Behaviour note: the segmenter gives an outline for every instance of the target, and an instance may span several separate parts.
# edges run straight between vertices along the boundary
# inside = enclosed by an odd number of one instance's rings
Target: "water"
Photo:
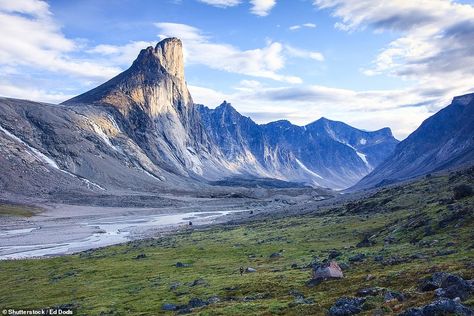
[[[193,226],[211,223],[218,218],[236,212],[243,212],[240,210],[235,211],[201,212],[194,212],[166,215],[134,216],[122,216],[98,219],[86,222],[78,223],[79,226],[90,228],[101,232],[91,234],[88,237],[66,242],[44,243],[15,246],[0,246],[0,260],[48,257],[74,253],[86,250],[127,242],[139,238],[148,230],[159,229],[176,228],[180,226],[187,226],[189,221],[193,221]],[[21,237],[29,236],[28,234],[40,233],[43,231],[38,227],[32,228],[8,230],[0,232],[0,242],[2,238]],[[33,238],[37,240],[41,240],[41,238]]]

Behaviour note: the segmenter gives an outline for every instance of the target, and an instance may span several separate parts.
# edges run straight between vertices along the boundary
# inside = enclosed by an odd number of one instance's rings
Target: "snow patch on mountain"
[[[299,159],[295,159],[298,165],[306,172],[312,175],[313,176],[318,177],[316,178],[324,179],[323,177],[307,168]]]

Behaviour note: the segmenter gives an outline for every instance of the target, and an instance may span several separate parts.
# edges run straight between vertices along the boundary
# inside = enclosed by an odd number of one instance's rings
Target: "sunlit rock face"
[[[184,76],[184,66],[181,40],[174,38],[169,38],[160,42],[154,47],[149,47],[142,50],[130,68],[107,82],[92,90],[65,102],[68,105],[89,104],[107,106],[114,109],[122,122],[128,135],[144,149],[155,163],[167,170],[181,175],[204,176],[204,168],[208,178],[217,178],[217,173],[222,173],[219,153],[214,151],[203,129],[200,118],[187,87]]]

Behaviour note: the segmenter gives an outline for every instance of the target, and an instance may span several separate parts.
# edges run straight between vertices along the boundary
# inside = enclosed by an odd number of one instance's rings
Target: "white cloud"
[[[259,16],[267,16],[271,10],[276,4],[276,0],[250,0],[251,5],[252,3],[251,13],[252,13]]]
[[[0,80],[0,95],[9,97],[13,98],[26,99],[39,102],[39,101],[43,102],[52,103],[56,104],[71,98],[75,95],[69,95],[62,92],[53,92],[26,85],[13,84],[5,80]]]
[[[289,30],[294,31],[300,29],[304,27],[305,28],[316,28],[316,24],[312,23],[306,23],[302,24],[299,24],[290,26],[289,29]]]
[[[214,6],[219,7],[225,8],[226,7],[232,7],[240,4],[242,2],[239,0],[197,0],[200,2]]]
[[[243,114],[249,116],[259,123],[265,123],[280,119],[287,119],[295,124],[304,125],[324,116],[330,119],[342,121],[361,129],[374,130],[389,126],[397,138],[402,139],[418,127],[420,123],[434,113],[437,100],[428,98],[423,95],[429,94],[429,88],[420,91],[416,88],[411,88],[396,90],[389,90],[359,91],[316,85],[274,87],[266,86],[257,81],[241,81],[230,94],[207,88],[192,86],[191,91],[195,101],[211,107],[217,106],[224,100],[230,102]],[[450,100],[440,105],[446,106]]]
[[[266,47],[249,50],[240,50],[232,45],[220,43],[213,43],[209,37],[204,35],[200,30],[189,25],[173,23],[156,23],[155,25],[159,28],[163,37],[175,36],[180,38],[184,41],[185,59],[188,64],[202,64],[214,69],[256,77],[266,78],[291,83],[301,83],[302,81],[299,77],[280,74],[277,72],[284,68],[285,63],[284,48],[282,44],[278,42],[268,42]]]
[[[462,4],[447,0],[423,0],[417,1],[369,0],[315,0],[314,4],[320,8],[333,10],[334,15],[342,20],[334,25],[340,30],[352,32],[369,27],[378,32],[394,31],[401,36],[389,43],[375,58],[372,67],[361,70],[365,74],[371,76],[386,74],[404,79],[413,80],[420,91],[425,91],[425,97],[434,99],[436,106],[445,105],[452,96],[474,91],[474,16],[474,6],[467,4]]]
[[[15,1],[1,0],[0,5],[0,65],[13,67],[18,66],[27,66],[38,69],[69,74],[75,76],[98,79],[108,78],[119,72],[119,68],[103,66],[90,60],[84,60],[71,57],[78,48],[77,43],[65,37],[62,33],[59,26],[54,22],[52,15],[46,2],[37,0],[19,0]]]
[[[324,61],[324,56],[322,53],[315,51],[310,51],[303,49],[294,47],[289,45],[285,45],[285,49],[290,56],[301,58],[307,58],[312,59],[318,61]]]
[[[92,54],[106,56],[109,63],[116,65],[124,66],[128,67],[133,61],[137,56],[141,49],[143,49],[147,47],[156,45],[156,42],[137,41],[133,41],[121,46],[115,45],[100,44],[86,51],[87,53]]]
[[[264,17],[268,15],[273,7],[276,5],[276,0],[248,0],[251,5],[250,12],[255,15]],[[196,0],[202,3],[221,8],[225,8],[237,6],[243,2],[240,0]]]

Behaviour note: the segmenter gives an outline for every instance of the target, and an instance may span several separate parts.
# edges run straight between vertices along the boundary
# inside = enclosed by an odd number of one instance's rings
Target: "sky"
[[[417,128],[421,122],[449,103],[454,96],[474,92],[474,1],[424,0],[129,0],[78,0],[74,1],[0,0],[0,95],[53,103],[58,103],[97,86],[129,67],[140,51],[166,37],[175,36],[183,41],[187,83],[195,102],[214,108],[225,100],[231,103],[238,111],[259,123],[285,119],[299,125],[305,125],[321,117],[342,121],[360,129],[373,130],[389,126],[397,139],[403,139]]]

